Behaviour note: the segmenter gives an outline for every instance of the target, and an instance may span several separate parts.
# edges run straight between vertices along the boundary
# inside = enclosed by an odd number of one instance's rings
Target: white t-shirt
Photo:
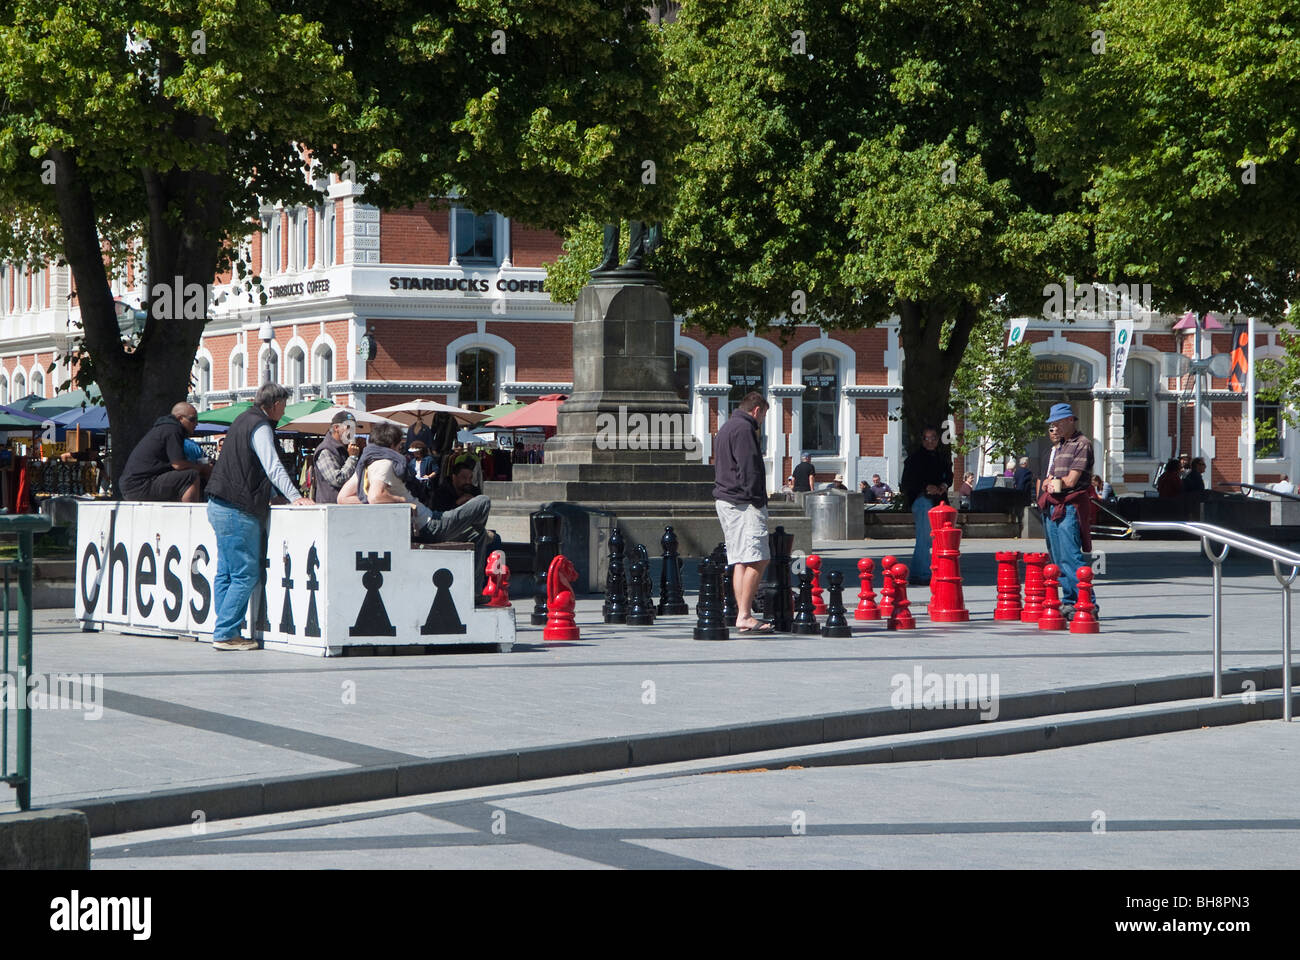
[[[1293,494],[1295,491],[1295,486],[1288,480],[1280,480],[1272,485],[1272,491],[1280,493]]]
[[[398,497],[408,502],[414,502],[414,498],[409,493],[402,478],[398,475],[392,462],[388,460],[377,460],[369,465],[366,470],[365,481],[365,490],[368,500],[374,501],[374,492],[381,487],[385,487],[390,495]]]

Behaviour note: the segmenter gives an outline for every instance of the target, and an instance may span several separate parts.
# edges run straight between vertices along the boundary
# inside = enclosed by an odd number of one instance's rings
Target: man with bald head
[[[212,465],[196,463],[187,458],[183,442],[194,433],[197,422],[197,411],[190,403],[180,402],[173,406],[169,415],[160,417],[133,450],[126,463],[120,483],[123,499],[159,502],[202,502],[202,484],[212,472]]]

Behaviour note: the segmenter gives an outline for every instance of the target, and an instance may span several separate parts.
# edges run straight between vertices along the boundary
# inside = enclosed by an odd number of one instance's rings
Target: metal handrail
[[[1131,525],[1136,530],[1166,530],[1190,533],[1200,537],[1203,551],[1213,565],[1213,588],[1212,606],[1214,699],[1222,699],[1222,565],[1232,547],[1272,561],[1274,575],[1283,589],[1283,720],[1292,721],[1291,631],[1292,611],[1291,588],[1300,573],[1300,553],[1296,553],[1215,525],[1199,522],[1134,521]],[[1216,554],[1210,547],[1211,542],[1222,545],[1222,550]],[[1291,567],[1290,575],[1283,577],[1282,564]]]
[[[1300,495],[1282,492],[1274,490],[1270,487],[1251,483],[1225,483],[1220,486],[1234,486],[1244,490],[1253,490],[1281,499],[1295,501],[1300,501]]]

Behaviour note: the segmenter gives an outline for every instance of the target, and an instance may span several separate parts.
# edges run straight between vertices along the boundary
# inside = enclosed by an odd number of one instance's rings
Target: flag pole
[[[1251,316],[1247,317],[1248,332],[1246,392],[1246,426],[1245,433],[1247,445],[1246,455],[1243,461],[1244,471],[1243,482],[1255,484],[1255,331],[1255,318]]]

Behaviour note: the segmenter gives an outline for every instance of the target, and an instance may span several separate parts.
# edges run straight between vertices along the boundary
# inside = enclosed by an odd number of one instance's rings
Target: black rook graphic
[[[385,552],[381,558],[376,551],[363,555],[359,550],[356,554],[356,569],[363,572],[362,583],[366,590],[355,624],[349,628],[349,636],[395,636],[397,632],[388,617],[380,592],[383,582],[382,573],[391,570],[391,552]]]

